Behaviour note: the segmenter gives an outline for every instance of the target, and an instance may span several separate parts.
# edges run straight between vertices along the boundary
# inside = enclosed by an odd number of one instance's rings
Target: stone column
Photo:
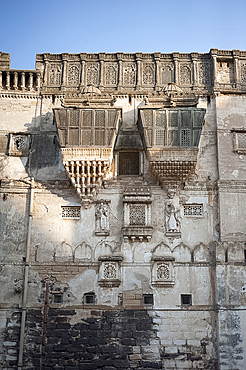
[[[2,71],[0,71],[0,88],[1,90],[3,86],[2,85]]]
[[[121,56],[121,53],[118,53],[117,56],[119,61],[118,64],[119,62],[118,75],[118,90],[122,90],[121,89],[123,85],[123,64],[122,60],[119,60]]]
[[[64,90],[66,88],[67,82],[67,54],[62,54],[63,67],[62,80],[62,89]]]
[[[17,90],[18,88],[18,72],[14,72],[13,86],[14,90]]]
[[[44,56],[44,62],[45,66],[44,73],[44,86],[48,86],[48,59],[46,53]]]
[[[160,90],[161,83],[160,72],[160,59],[161,53],[154,53],[155,67],[155,90],[158,91]]]
[[[175,84],[179,85],[179,53],[173,53],[174,67],[174,80]]]
[[[9,90],[10,90],[10,73],[8,70],[6,73],[6,89]]]
[[[29,75],[29,85],[28,88],[30,92],[33,88],[33,73],[30,72]]]
[[[21,90],[24,91],[25,89],[25,72],[22,72],[21,75]]]
[[[234,62],[234,79],[236,87],[238,87],[239,81],[240,81],[239,72],[239,66],[238,59],[240,51],[238,50],[233,50]]]
[[[216,85],[218,84],[217,77],[217,49],[211,49],[211,52],[213,64],[213,83],[214,87],[218,87]]]
[[[199,82],[198,79],[197,63],[198,57],[198,53],[191,53],[191,55],[193,66],[193,84],[195,88],[197,87]]]
[[[100,60],[100,85],[99,83],[100,88],[104,87],[104,80],[105,70],[104,61],[102,60]]]
[[[137,70],[136,79],[136,89],[139,90],[142,84],[142,68],[141,53],[136,53]]]
[[[80,90],[84,88],[82,87],[84,87],[86,83],[85,82],[85,61],[83,60],[81,60],[81,77],[80,86]],[[81,54],[80,57],[81,59]]]
[[[40,88],[40,80],[41,76],[39,72],[37,72],[36,77],[36,90],[38,91]]]

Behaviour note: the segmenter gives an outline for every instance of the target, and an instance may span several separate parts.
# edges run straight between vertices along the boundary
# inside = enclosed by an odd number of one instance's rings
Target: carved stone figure
[[[95,217],[96,215],[96,234],[108,234],[109,232],[109,213],[108,204],[103,202],[102,202],[98,204],[96,208],[96,212]]]

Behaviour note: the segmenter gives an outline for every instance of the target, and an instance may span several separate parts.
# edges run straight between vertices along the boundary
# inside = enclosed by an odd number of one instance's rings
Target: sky
[[[171,53],[176,51],[184,53],[196,52],[207,53],[212,48],[225,49],[230,50],[235,49],[246,50],[246,0],[0,0],[0,51],[10,53],[12,69],[35,69],[36,53],[59,53],[66,52],[70,53],[127,52],[154,52]]]

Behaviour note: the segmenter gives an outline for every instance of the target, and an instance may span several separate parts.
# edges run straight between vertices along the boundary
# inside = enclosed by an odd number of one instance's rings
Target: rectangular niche
[[[162,256],[158,257],[154,257],[156,258],[153,260],[152,271],[152,285],[159,287],[169,287],[174,285],[174,272],[173,265],[174,257],[165,256],[161,257]]]
[[[121,283],[121,262],[123,258],[122,256],[101,256],[103,257],[99,257],[99,264],[100,262],[99,271],[99,284],[100,286],[109,287],[118,287]]]
[[[244,128],[241,128],[237,129],[232,129],[233,137],[233,151],[236,153],[241,154],[245,154],[246,152],[246,129]]]
[[[10,134],[10,138],[8,154],[11,156],[16,156],[23,157],[28,156],[30,147],[31,140],[31,136],[29,134],[23,133],[17,133],[15,134]]]

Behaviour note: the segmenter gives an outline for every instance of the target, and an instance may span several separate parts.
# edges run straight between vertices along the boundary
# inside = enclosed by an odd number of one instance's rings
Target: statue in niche
[[[175,235],[180,233],[180,220],[178,215],[179,213],[180,212],[175,210],[175,206],[171,203],[168,203],[166,206],[166,234],[170,235],[170,237],[173,233]]]
[[[96,205],[96,214],[95,212],[96,219],[96,229],[95,231],[97,235],[108,235],[109,233],[109,208],[107,203],[102,202]]]

